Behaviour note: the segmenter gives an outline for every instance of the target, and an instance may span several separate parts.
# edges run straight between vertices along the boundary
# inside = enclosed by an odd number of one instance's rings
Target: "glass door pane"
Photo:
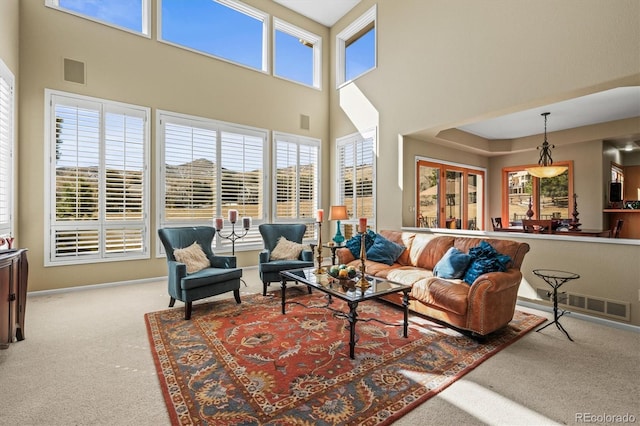
[[[484,208],[483,204],[484,196],[483,192],[484,184],[484,178],[483,174],[468,173],[467,196],[467,229],[475,230],[484,229],[484,214],[483,216]]]
[[[431,167],[419,161],[418,166],[419,190],[418,205],[416,223],[418,227],[434,228],[439,227],[440,214],[439,213],[439,196],[440,168],[436,167]]]
[[[446,196],[446,227],[452,229],[462,229],[462,217],[463,173],[458,171],[448,170],[447,169],[446,174],[445,198]]]

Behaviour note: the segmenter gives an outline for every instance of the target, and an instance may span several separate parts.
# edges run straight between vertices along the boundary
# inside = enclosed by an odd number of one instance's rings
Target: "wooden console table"
[[[0,349],[6,349],[10,344],[14,342],[14,337],[17,341],[24,340],[24,323],[26,302],[28,270],[27,253],[26,249],[8,250],[0,251]]]

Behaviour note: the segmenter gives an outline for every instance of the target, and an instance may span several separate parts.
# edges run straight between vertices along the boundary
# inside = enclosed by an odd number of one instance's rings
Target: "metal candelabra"
[[[235,226],[236,222],[234,221],[235,222],[231,222],[232,226],[232,231],[227,235],[226,236],[222,234],[221,229],[217,230],[217,231],[221,238],[227,239],[231,241],[232,243],[232,255],[236,256],[235,255],[235,241],[238,239],[242,238],[247,235],[249,228],[244,228],[243,232],[240,234],[235,232]]]

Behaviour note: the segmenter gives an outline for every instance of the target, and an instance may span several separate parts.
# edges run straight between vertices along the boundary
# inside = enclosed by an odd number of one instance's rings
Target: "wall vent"
[[[588,313],[593,313],[621,320],[630,321],[630,303],[574,293],[562,292],[558,294],[558,304],[567,308],[569,307],[578,311],[582,311]],[[551,302],[551,293],[548,288],[536,288],[536,293],[539,299]]]
[[[300,128],[305,130],[309,130],[310,128],[310,117],[307,115],[301,114],[300,117]]]
[[[85,85],[85,66],[84,62],[82,62],[66,58],[64,58],[64,71],[63,73],[65,81]]]

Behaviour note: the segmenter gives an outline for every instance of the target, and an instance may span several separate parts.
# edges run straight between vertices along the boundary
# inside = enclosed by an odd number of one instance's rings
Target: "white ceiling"
[[[298,13],[324,25],[328,27],[332,26],[343,16],[362,0],[272,0]]]
[[[544,118],[540,115],[544,112],[551,112],[547,119],[547,131],[552,132],[606,122],[640,116],[640,86],[633,86],[629,87],[621,87],[532,109],[527,110],[459,127],[458,129],[488,139],[513,139],[543,133],[544,129]]]

